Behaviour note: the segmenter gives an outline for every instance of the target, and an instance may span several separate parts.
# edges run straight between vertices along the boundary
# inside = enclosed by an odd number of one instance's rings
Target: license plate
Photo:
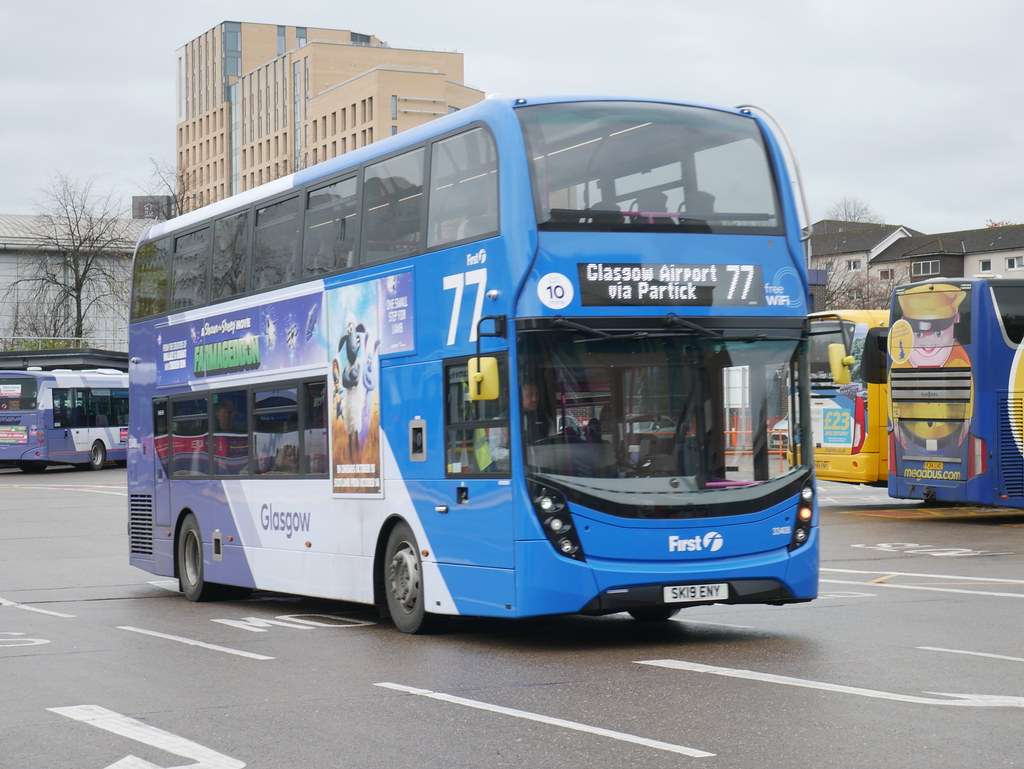
[[[724,600],[728,599],[728,583],[719,583],[715,584],[667,586],[663,588],[663,600],[667,603]]]

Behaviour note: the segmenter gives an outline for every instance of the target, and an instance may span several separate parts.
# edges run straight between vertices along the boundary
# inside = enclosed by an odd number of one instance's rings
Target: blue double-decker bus
[[[238,587],[377,604],[403,632],[426,632],[445,614],[501,617],[628,612],[640,620],[666,619],[686,605],[808,602],[818,591],[818,541],[808,394],[807,282],[798,220],[784,150],[757,111],[625,98],[494,99],[150,228],[135,254],[130,340],[132,406],[129,442],[130,563],[153,573],[177,577],[187,598],[202,601]],[[786,451],[770,444],[770,432],[786,423]]]

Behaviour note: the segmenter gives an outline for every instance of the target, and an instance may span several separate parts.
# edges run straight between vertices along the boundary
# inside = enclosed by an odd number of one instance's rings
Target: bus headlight
[[[815,491],[812,485],[808,484],[801,489],[797,505],[797,510],[791,540],[788,547],[790,551],[797,549],[808,541],[814,523]]]
[[[535,485],[531,496],[534,509],[542,526],[545,535],[556,551],[565,556],[578,560],[585,560],[582,548],[563,494],[557,490],[546,486]]]

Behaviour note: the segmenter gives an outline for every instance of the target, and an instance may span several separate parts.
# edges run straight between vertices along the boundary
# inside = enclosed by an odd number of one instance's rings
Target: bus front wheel
[[[422,562],[415,536],[407,523],[401,521],[390,533],[386,547],[384,580],[388,609],[393,622],[400,631],[411,634],[427,633],[435,626],[436,616],[426,613]]]
[[[667,606],[653,606],[630,609],[628,612],[635,620],[642,622],[660,622],[669,620],[679,612],[679,607]]]
[[[192,602],[211,600],[214,596],[214,587],[205,582],[202,541],[199,526],[193,514],[189,513],[185,518],[180,531],[176,555],[180,591]]]

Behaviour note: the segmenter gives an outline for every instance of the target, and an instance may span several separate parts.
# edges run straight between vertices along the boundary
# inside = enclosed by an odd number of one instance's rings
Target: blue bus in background
[[[1024,366],[1021,362],[1024,337],[1024,279],[983,278],[938,278],[896,287],[893,295],[888,343],[889,365],[890,496],[935,502],[1024,507]]]
[[[136,247],[130,332],[131,420],[129,439],[130,563],[152,573],[176,577],[189,600],[206,600],[240,587],[376,604],[406,633],[427,632],[446,614],[500,617],[627,612],[641,620],[668,619],[681,607],[719,603],[787,604],[817,597],[818,534],[810,433],[806,272],[791,179],[779,141],[757,111],[625,98],[493,99],[150,228]],[[772,450],[768,434],[785,419],[789,452]]]
[[[84,469],[99,470],[109,461],[125,462],[128,430],[128,375],[122,371],[107,369],[41,371],[32,369],[0,371],[0,466],[17,466],[25,473],[42,472],[50,465],[72,464]]]

